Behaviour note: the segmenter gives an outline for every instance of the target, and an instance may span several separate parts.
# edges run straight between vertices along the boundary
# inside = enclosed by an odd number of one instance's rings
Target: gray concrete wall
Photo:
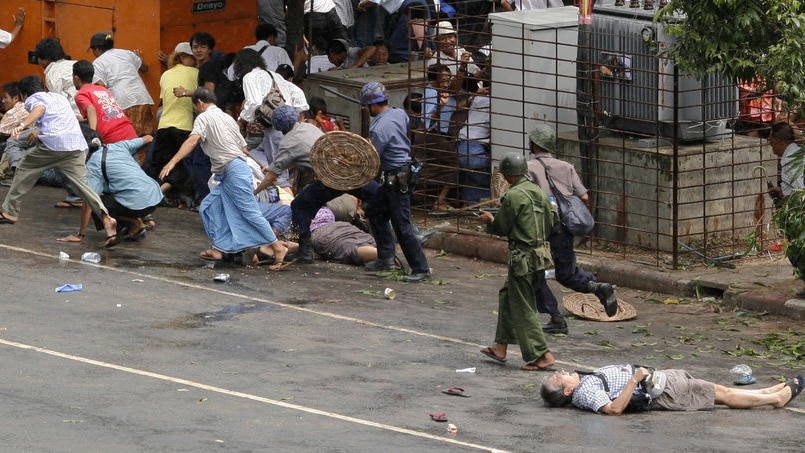
[[[596,175],[581,175],[594,192],[597,225],[596,234],[599,238],[665,251],[673,251],[674,202],[677,208],[676,226],[679,240],[687,244],[703,240],[738,241],[760,225],[769,224],[771,217],[771,203],[766,195],[765,174],[755,167],[761,166],[772,180],[776,180],[777,164],[770,147],[757,138],[737,136],[719,142],[680,146],[677,172],[673,167],[673,146],[641,148],[637,140],[612,137],[602,138],[599,143]],[[582,173],[577,138],[571,132],[559,136],[558,153],[573,162]]]

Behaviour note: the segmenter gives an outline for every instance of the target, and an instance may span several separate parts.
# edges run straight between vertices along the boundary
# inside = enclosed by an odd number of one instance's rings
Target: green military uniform
[[[524,361],[530,362],[542,356],[548,349],[538,316],[534,289],[538,281],[544,277],[544,269],[550,261],[550,251],[546,241],[555,221],[554,213],[546,196],[539,187],[522,177],[510,187],[501,200],[501,206],[495,220],[487,227],[490,233],[508,237],[509,245],[509,268],[506,282],[499,292],[499,306],[495,342],[502,344],[519,344]]]

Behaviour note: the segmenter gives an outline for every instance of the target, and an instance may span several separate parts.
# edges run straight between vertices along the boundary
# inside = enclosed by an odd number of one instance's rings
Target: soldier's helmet
[[[528,133],[531,142],[548,152],[552,153],[555,151],[556,141],[556,136],[552,127],[546,124],[539,124]]]
[[[500,169],[501,174],[508,176],[517,176],[524,175],[527,170],[527,163],[524,157],[520,154],[512,152],[508,154],[501,160]]]

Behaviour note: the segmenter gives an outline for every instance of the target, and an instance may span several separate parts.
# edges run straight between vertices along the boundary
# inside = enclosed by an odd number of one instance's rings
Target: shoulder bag
[[[545,169],[546,178],[557,204],[562,224],[568,232],[574,235],[581,236],[589,234],[595,226],[595,222],[593,217],[586,205],[577,195],[565,195],[557,189],[550,175],[547,167],[540,158],[536,158]]]

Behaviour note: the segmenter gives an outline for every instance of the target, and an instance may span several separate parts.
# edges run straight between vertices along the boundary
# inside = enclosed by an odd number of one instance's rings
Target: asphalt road
[[[493,339],[499,288],[504,281],[504,266],[426,250],[436,281],[409,285],[388,276],[365,273],[359,268],[330,263],[290,267],[281,272],[237,267],[210,269],[196,255],[209,245],[197,214],[173,209],[157,210],[158,227],[141,243],[125,243],[104,251],[102,231],[88,233],[85,244],[61,244],[54,239],[75,231],[79,212],[51,207],[63,194],[55,189],[37,187],[26,198],[18,225],[0,227],[0,398],[0,450],[29,452],[256,451],[306,452],[409,451],[619,451],[649,448],[662,451],[803,451],[805,399],[797,399],[786,409],[727,410],[690,413],[648,413],[609,417],[574,410],[544,408],[538,394],[539,382],[547,373],[524,373],[517,346],[511,346],[508,365],[497,365],[477,352]],[[743,362],[752,365],[760,387],[802,372],[802,360],[791,365],[786,356],[768,350],[769,338],[783,338],[790,344],[802,336],[801,324],[782,318],[735,312],[718,313],[716,304],[621,288],[618,296],[637,307],[637,319],[610,323],[570,320],[571,334],[548,339],[561,368],[592,368],[613,363],[639,363],[664,368],[685,368],[700,377],[728,385],[731,366]],[[98,266],[78,260],[84,251],[98,251],[104,258]],[[428,414],[443,412],[458,431],[449,434],[446,423],[433,422]],[[55,289],[67,283],[84,285],[82,291],[57,293]],[[449,387],[463,387],[469,398],[442,394]],[[232,274],[228,284],[212,281],[218,271]],[[397,297],[388,301],[381,294],[389,286]],[[70,254],[71,260],[58,261],[60,250]]]

